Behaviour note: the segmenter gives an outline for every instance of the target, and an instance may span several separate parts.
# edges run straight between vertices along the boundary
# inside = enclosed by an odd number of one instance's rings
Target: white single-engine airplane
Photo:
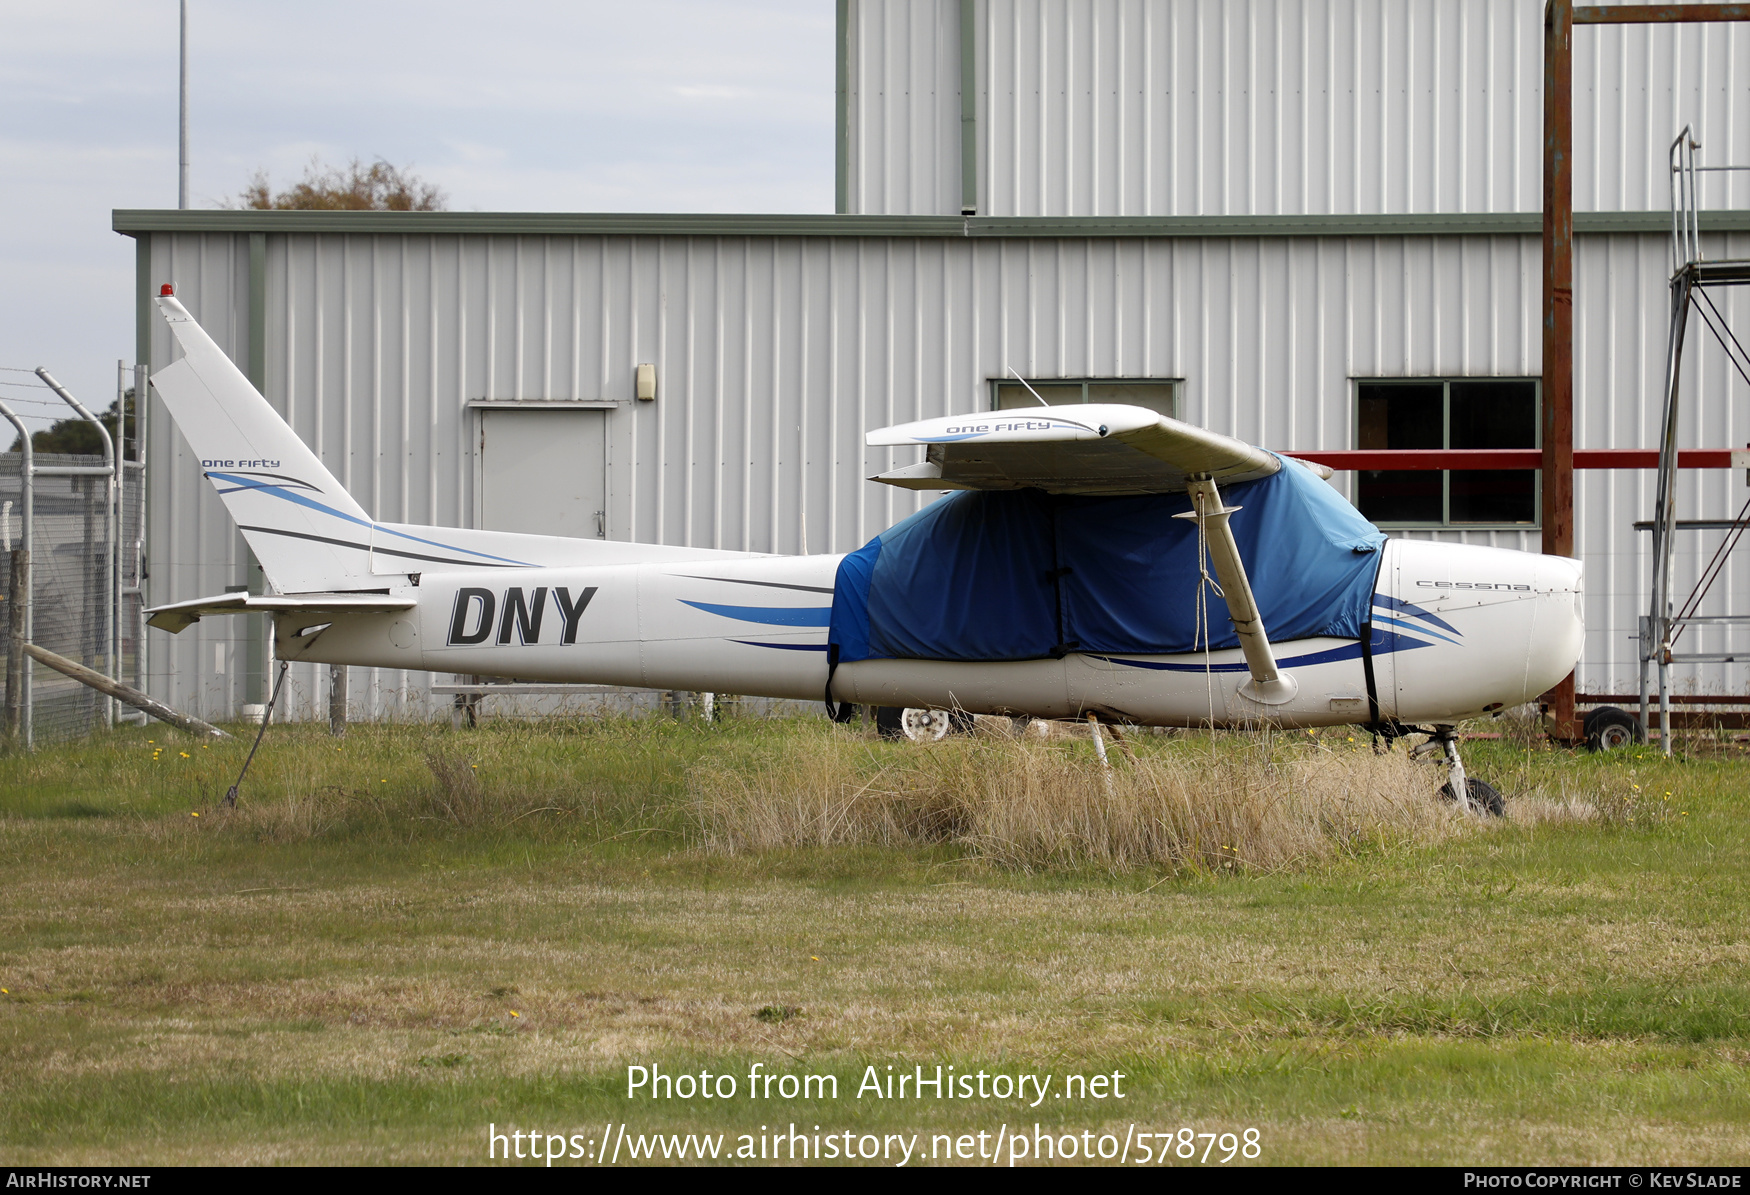
[[[157,302],[185,356],[151,380],[254,552],[274,594],[232,593],[154,608],[150,624],[175,633],[208,614],[270,612],[280,660],[752,695],[868,705],[1187,727],[1360,725],[1391,736],[1428,722],[1426,750],[1445,750],[1455,794],[1498,810],[1498,795],[1464,774],[1451,731],[1456,722],[1533,699],[1570,672],[1582,647],[1580,562],[1510,550],[1386,538],[1306,465],[1140,408],[1120,405],[1053,406],[924,420],[868,433],[871,446],[924,446],[925,460],[872,479],[908,488],[954,491],[850,554],[797,557],[378,522],[362,509],[165,287]],[[1212,597],[1226,604],[1227,621],[1207,616]]]

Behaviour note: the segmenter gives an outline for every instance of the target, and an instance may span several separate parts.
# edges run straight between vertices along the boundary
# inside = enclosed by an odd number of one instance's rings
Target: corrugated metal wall
[[[1537,373],[1538,243],[1529,237],[1235,238],[1145,239],[272,235],[267,238],[266,394],[379,519],[466,525],[474,520],[470,400],[609,399],[609,537],[785,553],[848,551],[915,508],[916,496],[863,479],[906,460],[861,444],[867,428],[986,405],[986,382],[1012,367],[1032,377],[1182,377],[1186,418],[1272,447],[1352,447],[1352,378]],[[1577,443],[1584,448],[1656,443],[1666,243],[1660,236],[1584,236],[1578,239]],[[1589,641],[1580,683],[1591,691],[1630,684],[1644,571],[1630,523],[1650,510],[1652,473],[1581,473],[1577,517],[1589,574]],[[151,601],[194,598],[245,580],[241,539],[159,407],[151,416]],[[175,280],[182,300],[240,362],[247,356],[247,234],[153,234],[152,281]],[[174,639],[153,631],[152,680],[156,695],[209,716],[227,716],[242,697],[237,620],[209,619]],[[1719,447],[1746,438],[1733,406],[1747,397],[1716,348],[1701,346],[1691,358],[1702,396],[1685,425],[1684,443]],[[424,713],[424,675],[353,670],[353,698],[380,715]],[[1683,516],[1734,512],[1744,497],[1738,475],[1718,471],[1685,478]],[[293,714],[315,716],[324,689],[312,668],[293,673]],[[657,364],[659,400],[632,404],[633,369],[642,360]],[[1455,538],[1535,549],[1536,534],[1474,531]],[[153,315],[152,357],[160,366],[172,360],[169,333]],[[1750,594],[1736,565],[1713,610]],[[1740,670],[1701,669],[1697,684],[1744,683]],[[1708,248],[1750,255],[1750,238]]]
[[[1003,216],[1192,215],[1534,211],[1541,207],[1542,0],[976,0],[979,214]],[[1666,149],[1684,123],[1697,127],[1706,163],[1750,163],[1750,28],[1718,24],[1579,27],[1574,34],[1575,205],[1578,210],[1649,210],[1667,206]],[[959,214],[959,0],[850,0],[848,211],[875,214]],[[1750,207],[1750,175],[1710,177],[1702,199],[1708,207]]]
[[[926,0],[916,3],[883,3],[862,7],[852,0],[852,10],[859,14],[846,31],[852,80],[857,81],[851,105],[850,144],[860,147],[849,160],[849,211],[888,214],[961,214],[961,188],[960,37],[959,0]]]

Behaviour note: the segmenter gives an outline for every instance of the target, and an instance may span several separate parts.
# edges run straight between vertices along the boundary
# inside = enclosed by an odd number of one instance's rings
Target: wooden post
[[[34,644],[26,643],[23,650],[31,658],[100,692],[192,734],[222,738],[231,738],[226,732],[199,719],[172,709],[136,689],[104,676],[100,673]]]
[[[1108,755],[1099,719],[1096,713],[1090,712],[1085,717],[1090,727],[1091,737],[1100,767],[1105,794],[1109,800],[1115,796],[1114,783],[1112,775],[1113,770]]]
[[[335,737],[344,737],[347,727],[348,675],[348,666],[335,664],[330,666],[329,675],[329,726],[331,735]]]
[[[1542,455],[1541,498],[1542,552],[1568,558],[1575,555],[1573,505],[1573,223],[1572,200],[1572,46],[1573,6],[1571,0],[1549,0],[1545,17],[1544,128],[1543,164]],[[1572,673],[1550,691],[1553,739],[1572,744],[1580,739],[1574,708],[1575,681]]]

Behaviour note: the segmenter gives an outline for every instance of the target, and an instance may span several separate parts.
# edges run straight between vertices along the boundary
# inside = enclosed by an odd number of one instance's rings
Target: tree
[[[31,437],[33,451],[40,453],[75,454],[98,456],[102,455],[102,440],[95,427],[83,418],[76,416],[54,422],[47,430],[34,432]],[[126,423],[125,459],[137,459],[134,389],[129,387],[121,400],[113,401],[105,411],[98,415],[98,419],[110,433],[113,441],[117,436],[117,405],[125,401]],[[15,435],[9,452],[20,452],[22,448],[21,438]]]
[[[345,167],[327,167],[315,158],[306,168],[303,180],[275,194],[267,170],[258,171],[247,188],[237,198],[237,207],[262,210],[445,211],[446,198],[438,187],[415,176],[409,167],[397,167],[380,158],[366,166],[356,157]]]

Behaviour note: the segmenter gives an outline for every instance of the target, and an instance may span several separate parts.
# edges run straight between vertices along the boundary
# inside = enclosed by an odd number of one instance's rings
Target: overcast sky
[[[299,0],[190,0],[192,206],[219,207],[264,168],[278,185],[296,180],[313,155],[331,163],[381,156],[441,186],[452,210],[830,212],[833,199],[833,5],[830,0],[505,0],[490,6],[456,0]],[[95,409],[113,400],[116,359],[133,357],[133,242],[110,231],[112,209],[177,206],[177,0],[0,1],[0,247],[0,368],[46,366]],[[0,371],[0,393],[24,412],[54,413],[23,374]]]

